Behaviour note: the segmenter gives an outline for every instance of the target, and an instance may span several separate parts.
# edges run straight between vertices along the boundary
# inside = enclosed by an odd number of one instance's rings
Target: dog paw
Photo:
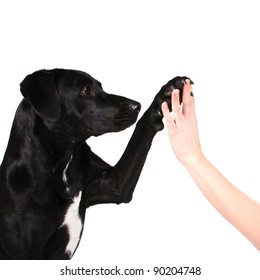
[[[180,103],[182,102],[183,88],[184,85],[186,80],[189,79],[192,85],[193,83],[188,77],[184,76],[177,76],[164,85],[155,97],[155,98],[150,107],[148,110],[150,111],[150,120],[155,130],[158,131],[162,130],[164,127],[162,120],[163,116],[161,109],[161,104],[166,101],[171,112],[172,109],[171,106],[171,94],[174,89],[179,89],[180,91]]]

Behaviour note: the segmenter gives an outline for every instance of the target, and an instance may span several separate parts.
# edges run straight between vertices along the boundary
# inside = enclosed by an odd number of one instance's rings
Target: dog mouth
[[[119,112],[114,116],[114,123],[117,127],[119,131],[124,129],[132,125],[136,122],[138,115],[140,111],[141,107],[140,103],[133,101],[130,102],[122,101],[120,104],[121,107]]]
[[[115,125],[117,126],[119,130],[122,130],[129,127],[135,123],[137,119],[138,115],[138,113],[135,114],[127,112],[129,113],[127,113],[123,111],[115,115],[114,120]]]

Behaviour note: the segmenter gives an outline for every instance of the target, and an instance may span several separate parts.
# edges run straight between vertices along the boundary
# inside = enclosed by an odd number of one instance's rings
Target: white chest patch
[[[66,226],[68,231],[69,237],[69,241],[66,248],[66,253],[72,256],[79,242],[80,236],[82,229],[82,222],[79,215],[79,206],[81,199],[82,192],[80,191],[78,195],[78,196],[73,199],[73,202],[69,207],[65,216],[64,222],[63,222],[62,226]]]
[[[66,188],[67,192],[69,190],[68,187],[68,180],[67,175],[66,173],[71,162],[73,158],[72,154],[71,157],[66,166],[64,170],[63,169],[62,178],[63,182],[65,183],[67,187]]]

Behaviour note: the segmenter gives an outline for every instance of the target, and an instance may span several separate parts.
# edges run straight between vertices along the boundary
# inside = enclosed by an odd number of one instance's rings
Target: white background
[[[201,142],[205,154],[233,184],[256,200],[260,200],[260,146],[259,126],[260,116],[259,106],[260,100],[259,80],[260,48],[259,31],[260,19],[257,1],[184,1],[161,1],[77,0],[72,1],[62,0],[27,1],[9,0],[0,3],[0,81],[1,85],[0,102],[0,156],[4,154],[15,110],[22,98],[19,91],[19,84],[27,74],[39,69],[64,68],[81,69],[101,81],[105,91],[126,96],[142,103],[141,115],[149,105],[161,86],[176,75],[187,75],[195,82],[194,91]],[[0,262],[0,270],[14,276],[25,275],[46,279],[46,275],[54,279],[60,279],[59,270],[66,265],[71,268],[84,267],[94,268],[119,266],[123,268],[141,268],[152,270],[154,266],[201,266],[203,270],[202,276],[156,277],[160,279],[259,279],[259,252],[235,229],[216,212],[199,191],[184,169],[173,156],[166,130],[157,134],[131,203],[119,206],[113,205],[96,206],[87,210],[85,230],[81,243],[72,261],[68,262]],[[123,132],[105,135],[88,141],[94,151],[113,165],[120,158],[134,127]],[[151,271],[139,279],[153,279]]]

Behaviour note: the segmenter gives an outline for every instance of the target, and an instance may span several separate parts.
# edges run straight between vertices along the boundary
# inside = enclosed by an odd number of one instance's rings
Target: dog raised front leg
[[[182,89],[187,77],[175,77],[162,87],[150,106],[138,122],[131,138],[121,158],[114,167],[110,167],[103,171],[101,178],[96,180],[90,187],[88,195],[88,205],[92,205],[102,203],[127,203],[131,201],[133,193],[152,143],[152,141],[157,132],[163,129],[161,106],[162,102],[166,101],[170,108],[171,93],[174,88],[180,89],[180,101],[182,98]]]

